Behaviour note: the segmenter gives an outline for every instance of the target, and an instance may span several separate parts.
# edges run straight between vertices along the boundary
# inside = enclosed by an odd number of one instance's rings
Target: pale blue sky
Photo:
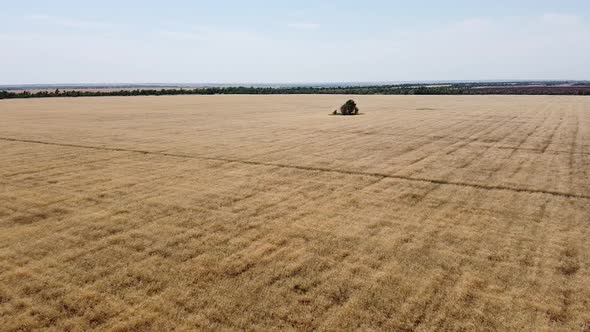
[[[191,83],[383,81],[531,79],[590,79],[590,1],[523,0],[517,1],[277,1],[93,1],[20,1],[3,2],[0,14],[0,84],[53,83],[99,83],[180,82]]]

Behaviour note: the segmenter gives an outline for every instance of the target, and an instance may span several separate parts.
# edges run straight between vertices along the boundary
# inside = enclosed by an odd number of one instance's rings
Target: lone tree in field
[[[359,111],[359,110],[356,104],[353,100],[348,100],[347,102],[340,107],[340,113],[343,115],[357,115]]]

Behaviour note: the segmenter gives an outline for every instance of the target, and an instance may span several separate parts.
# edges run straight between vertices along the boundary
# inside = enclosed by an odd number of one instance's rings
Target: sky
[[[590,80],[590,1],[560,0],[495,0],[339,1],[265,1],[261,0],[241,1],[220,0],[214,1],[111,1],[38,1],[21,0],[3,2],[0,12],[0,84],[131,83],[274,83],[499,80]]]

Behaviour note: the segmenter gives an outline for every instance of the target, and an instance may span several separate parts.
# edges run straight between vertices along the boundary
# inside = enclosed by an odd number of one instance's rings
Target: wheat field
[[[531,96],[354,96],[363,114],[352,117],[328,115],[349,96],[216,96],[61,98],[0,101],[0,331],[70,331],[275,330],[456,331],[461,330],[590,331],[590,98]]]

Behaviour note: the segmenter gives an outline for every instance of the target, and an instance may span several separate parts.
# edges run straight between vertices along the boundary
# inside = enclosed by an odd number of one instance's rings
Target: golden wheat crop
[[[349,96],[175,96],[60,99],[0,100],[0,331],[57,330],[112,330],[116,331],[221,330],[526,330],[531,331],[590,330],[590,99],[581,97],[471,96],[354,96],[363,114],[352,117],[327,115]]]

